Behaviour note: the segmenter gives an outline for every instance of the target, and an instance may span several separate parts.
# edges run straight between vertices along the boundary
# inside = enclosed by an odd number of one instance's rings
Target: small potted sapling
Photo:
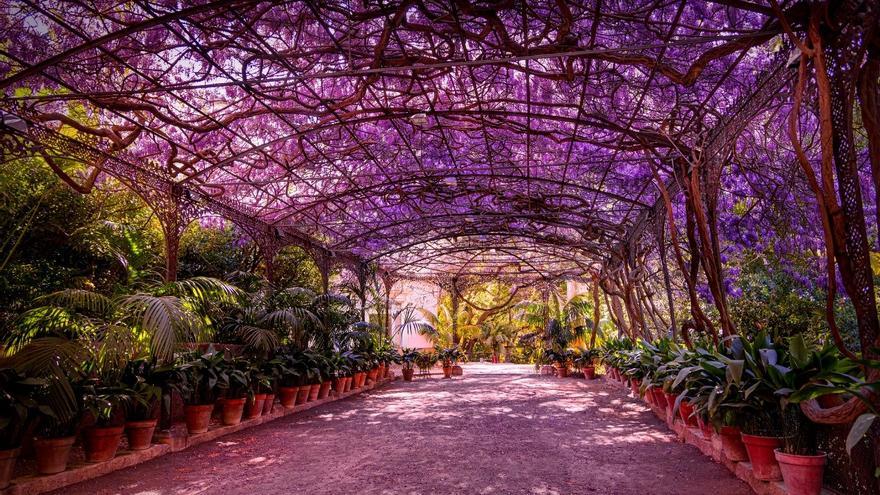
[[[180,378],[178,388],[182,393],[184,399],[187,428],[190,434],[197,434],[207,432],[213,410],[219,396],[229,383],[223,353],[210,351],[204,354],[197,352],[188,354],[183,358],[183,363],[177,366],[176,370]]]
[[[248,373],[250,366],[246,360],[242,359],[235,359],[231,361],[223,361],[225,380],[221,385],[225,392],[222,402],[221,418],[223,425],[228,426],[236,425],[240,423],[242,419],[245,405],[249,397],[254,394],[249,381]]]
[[[88,462],[104,462],[112,459],[115,455],[125,427],[124,407],[134,394],[122,386],[108,386],[97,383],[93,380],[86,380],[80,387],[83,410],[87,419],[91,424],[85,427],[83,433],[85,455]]]

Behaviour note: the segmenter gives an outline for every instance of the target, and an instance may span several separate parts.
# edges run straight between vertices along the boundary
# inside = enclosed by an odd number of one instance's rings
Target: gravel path
[[[56,492],[68,495],[127,494],[131,495],[238,494],[492,494],[750,494],[747,486],[692,447],[681,443],[641,404],[626,396],[623,389],[600,380],[557,379],[533,374],[533,367],[472,364],[465,367],[465,376],[451,381],[432,378],[409,383],[398,381],[370,394],[337,402],[264,425]]]

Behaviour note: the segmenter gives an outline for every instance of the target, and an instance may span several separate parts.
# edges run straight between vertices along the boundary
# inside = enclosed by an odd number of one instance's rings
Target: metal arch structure
[[[491,7],[469,2],[377,3],[228,1],[166,8],[155,2],[14,1],[10,4],[3,26],[7,37],[43,50],[3,48],[2,109],[31,123],[30,129],[75,129],[70,139],[81,142],[85,150],[54,146],[49,138],[26,134],[36,145],[102,170],[137,188],[149,183],[137,178],[147,172],[162,178],[154,193],[143,191],[152,207],[171,213],[162,216],[172,250],[174,233],[195,215],[210,211],[241,225],[269,258],[284,243],[300,244],[321,259],[332,255],[353,266],[370,259],[401,276],[421,277],[457,273],[500,275],[498,267],[515,267],[506,275],[545,278],[579,275],[611,246],[637,238],[644,214],[659,201],[644,154],[685,152],[698,143],[703,129],[719,126],[738,101],[747,100],[759,73],[772,65],[766,43],[782,30],[771,8],[750,2],[638,2],[613,7],[587,1],[567,1],[548,6],[519,2]],[[49,32],[58,42],[50,47],[37,42]],[[129,132],[139,136],[120,150],[119,143]],[[93,147],[113,157],[95,159]],[[84,115],[71,116],[70,107],[84,108]],[[690,21],[708,19],[703,28]]]

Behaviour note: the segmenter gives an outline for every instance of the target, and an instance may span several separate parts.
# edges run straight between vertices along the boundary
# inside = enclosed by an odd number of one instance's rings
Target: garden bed
[[[174,433],[167,444],[153,444],[149,449],[138,451],[122,450],[122,444],[116,457],[107,462],[97,463],[86,463],[81,453],[82,449],[76,449],[67,470],[57,474],[41,476],[32,473],[36,470],[32,461],[20,462],[21,466],[16,469],[17,476],[9,487],[0,491],[0,495],[35,495],[60,489],[70,485],[92,479],[154,459],[167,454],[180,451],[243,430],[298,413],[380,387],[396,379],[396,377],[381,379],[376,383],[338,395],[334,391],[327,398],[309,402],[287,409],[277,403],[271,414],[244,421],[237,425],[226,426],[213,422],[208,432],[194,435],[187,435],[185,425],[177,424],[171,429]]]

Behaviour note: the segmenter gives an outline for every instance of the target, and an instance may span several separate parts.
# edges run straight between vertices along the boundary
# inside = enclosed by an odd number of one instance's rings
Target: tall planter
[[[317,384],[311,384],[309,388],[309,392],[308,399],[309,402],[317,400],[318,396],[320,392],[321,384],[319,383],[315,383]]]
[[[185,419],[188,431],[191,434],[195,434],[204,433],[208,431],[211,415],[214,408],[214,404],[209,404],[205,405],[185,405]]]
[[[266,400],[266,394],[254,394],[252,398],[248,398],[246,405],[245,414],[245,419],[253,419],[262,416],[265,402]]]
[[[403,369],[402,370],[402,374],[404,381],[410,382],[413,378],[414,373],[414,369],[410,368],[409,369],[405,368]]]
[[[779,463],[777,461],[774,451],[782,446],[782,442],[781,438],[752,435],[742,433],[742,440],[745,445],[749,459],[752,465],[754,475],[757,479],[765,481],[774,481],[782,479]]]
[[[66,470],[71,451],[75,440],[74,436],[69,437],[55,438],[38,438],[34,440],[34,446],[36,453],[37,467],[39,474],[46,475],[59,473]]]
[[[125,430],[128,441],[128,446],[129,450],[145,450],[151,446],[153,434],[157,424],[157,419],[134,421],[127,421]]]
[[[266,394],[266,398],[264,402],[263,410],[262,415],[268,415],[272,413],[274,406],[275,398],[275,394]]]
[[[775,454],[788,495],[820,495],[822,490],[824,469],[827,455],[823,453],[816,455],[797,455],[784,453],[779,449],[775,449]]]
[[[742,439],[741,431],[738,427],[732,426],[723,426],[720,432],[722,447],[722,451],[727,459],[735,462],[739,462],[748,460],[748,454]]]
[[[86,429],[84,433],[84,446],[86,461],[93,463],[105,462],[113,458],[117,451],[119,443],[123,434],[124,426],[116,426],[114,427],[91,427]]]
[[[223,425],[228,426],[232,426],[237,425],[241,422],[245,406],[246,398],[234,398],[232,399],[228,398],[223,401],[222,414],[221,416]]]
[[[295,406],[299,387],[279,387],[279,399],[283,407],[288,408],[292,408]]]
[[[13,473],[16,462],[20,453],[20,448],[0,450],[0,490],[1,490],[9,486]]]
[[[320,384],[320,387],[318,395],[318,399],[321,400],[327,398],[329,395],[332,383],[329,379]]]
[[[296,405],[300,405],[305,403],[308,401],[308,397],[311,389],[310,385],[304,385],[299,387],[296,398]]]

